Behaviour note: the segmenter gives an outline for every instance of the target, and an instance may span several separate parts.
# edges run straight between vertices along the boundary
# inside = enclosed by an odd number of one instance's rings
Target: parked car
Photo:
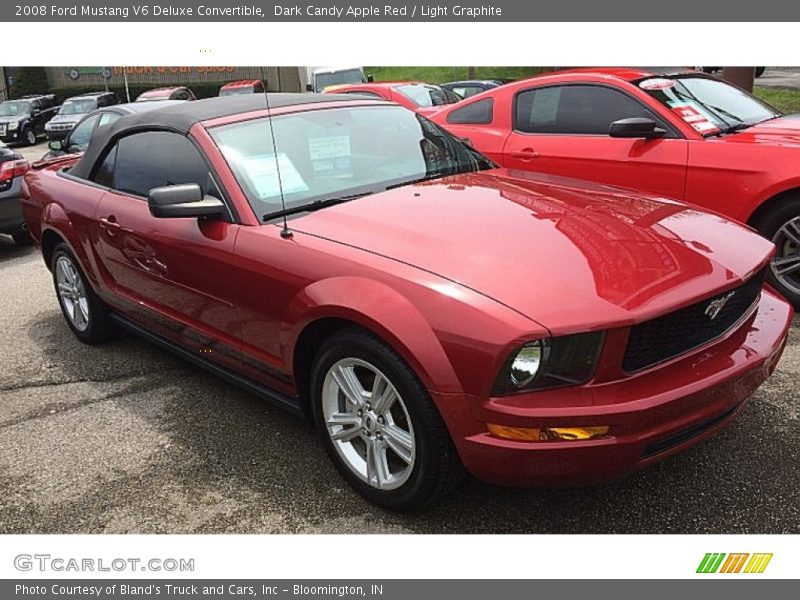
[[[193,101],[197,99],[194,94],[189,88],[182,86],[166,87],[158,88],[146,91],[141,94],[136,98],[136,102],[156,101],[165,100],[176,100]]]
[[[434,112],[445,105],[458,102],[461,98],[454,93],[437,85],[415,82],[381,82],[355,85],[347,85],[333,86],[326,89],[325,93],[354,95],[378,98],[395,102],[411,110],[424,114]]]
[[[103,127],[112,123],[126,115],[138,114],[181,103],[184,101],[163,100],[161,101],[138,102],[109,106],[95,111],[84,117],[67,135],[63,140],[53,140],[48,145],[50,151],[43,156],[43,161],[84,152],[95,132]]]
[[[232,95],[263,93],[265,92],[265,87],[263,81],[259,80],[241,80],[227,83],[220,88],[219,95],[221,97]]]
[[[358,84],[372,82],[373,80],[372,75],[366,75],[363,67],[357,66],[351,66],[327,67],[324,66],[320,67],[309,67],[305,69],[306,75],[306,91],[318,93],[321,93],[333,87],[346,84]]]
[[[39,163],[26,175],[25,217],[52,275],[64,319],[79,340],[93,345],[108,340],[118,325],[134,331],[316,423],[328,452],[342,476],[365,497],[384,506],[410,509],[451,489],[464,467],[482,480],[516,485],[605,481],[661,460],[716,432],[741,413],[749,396],[773,371],[784,347],[793,314],[791,306],[762,283],[774,246],[745,227],[678,202],[572,179],[494,168],[490,161],[425,118],[389,102],[335,95],[278,94],[271,96],[271,127],[261,98],[252,95],[210,99],[123,118],[96,133],[85,153],[72,165]]]
[[[29,95],[19,99],[0,102],[0,142],[11,143],[22,143],[30,146],[36,144],[38,136],[44,133],[45,125],[53,116],[58,109],[54,95]]]
[[[506,81],[497,79],[492,79],[488,80],[469,80],[449,82],[441,85],[441,87],[454,93],[463,99],[468,98],[482,92],[501,86]]]
[[[776,244],[778,252],[768,273],[768,280],[796,306],[800,306],[800,171],[796,165],[800,154],[800,116],[787,116],[752,95],[724,81],[696,72],[663,73],[637,69],[586,69],[554,73],[512,83],[473,97],[456,106],[447,107],[430,117],[504,167],[582,178],[644,191],[701,205],[751,226]]]
[[[29,163],[18,153],[7,147],[4,143],[0,141],[0,234],[6,234],[11,235],[17,245],[29,245],[31,241],[26,229],[20,204],[20,197],[24,174],[29,170]]]
[[[48,140],[63,140],[83,117],[97,109],[114,105],[118,103],[117,95],[112,92],[92,92],[69,98],[63,103],[56,114],[45,126],[45,130]]]

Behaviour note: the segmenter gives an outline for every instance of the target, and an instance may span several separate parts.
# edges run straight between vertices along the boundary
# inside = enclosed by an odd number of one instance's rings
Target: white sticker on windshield
[[[674,80],[662,78],[651,78],[643,81],[639,84],[640,88],[647,91],[653,91],[673,88],[676,85]]]
[[[712,134],[721,131],[711,120],[711,119],[697,103],[689,101],[684,102],[670,102],[669,105],[673,112],[681,118],[685,122],[691,126],[697,131],[702,134]]]
[[[284,194],[288,194],[307,191],[310,189],[293,163],[285,153],[279,153],[277,163],[274,154],[266,154],[248,157],[241,160],[240,164],[259,198],[264,199],[281,195],[281,186]],[[278,177],[277,168],[280,168],[280,181]]]
[[[349,177],[353,176],[350,137],[346,135],[337,136],[309,138],[309,153],[314,173],[322,176]]]

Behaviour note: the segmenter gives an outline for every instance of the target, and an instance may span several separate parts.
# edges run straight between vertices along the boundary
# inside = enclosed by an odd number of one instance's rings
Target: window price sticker
[[[266,154],[245,158],[241,164],[248,178],[251,182],[259,198],[264,199],[281,195],[281,186],[284,194],[288,194],[308,191],[309,187],[289,157],[284,153],[279,153],[276,159],[274,154]],[[277,175],[280,168],[280,181]]]
[[[325,137],[309,138],[309,154],[315,174],[327,176],[348,177],[353,176],[350,137],[346,135]]]
[[[692,102],[683,102],[681,103],[670,103],[671,110],[681,118],[685,122],[691,126],[697,131],[702,134],[711,134],[721,131],[718,127],[712,123],[709,118],[698,105]]]

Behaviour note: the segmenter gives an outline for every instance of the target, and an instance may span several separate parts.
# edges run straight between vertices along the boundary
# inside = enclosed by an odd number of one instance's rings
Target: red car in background
[[[220,87],[219,94],[220,97],[235,95],[259,93],[265,93],[265,87],[262,80],[242,80],[228,83]]]
[[[708,75],[695,72],[663,73],[639,69],[601,68],[561,71],[513,83],[472,97],[455,106],[444,108],[430,117],[501,165],[509,168],[576,177],[647,192],[696,204],[750,225],[777,245],[777,254],[768,273],[768,280],[796,305],[800,307],[800,116],[787,116],[739,88]]]
[[[139,102],[169,100],[175,100],[192,101],[196,100],[194,93],[188,88],[184,86],[175,86],[173,87],[166,87],[151,89],[140,94],[135,101]]]
[[[740,225],[676,202],[578,180],[496,168],[483,156],[423,117],[392,103],[348,96],[272,94],[270,123],[263,96],[251,95],[201,100],[124,117],[96,132],[81,159],[35,164],[26,176],[22,202],[28,228],[52,274],[55,293],[66,323],[80,341],[96,345],[124,326],[314,422],[337,469],[359,493],[384,506],[410,509],[451,490],[464,468],[483,480],[508,484],[587,484],[614,478],[674,454],[729,424],[778,363],[793,313],[789,304],[762,284],[774,245]]]
[[[406,81],[407,82],[385,82],[330,86],[323,93],[358,95],[391,101],[421,114],[431,114],[443,106],[459,102],[462,98],[451,91],[440,86],[426,83]]]

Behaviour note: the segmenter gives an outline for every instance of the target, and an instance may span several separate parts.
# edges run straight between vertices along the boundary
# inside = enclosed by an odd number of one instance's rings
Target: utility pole
[[[753,91],[755,76],[755,67],[723,67],[722,72],[722,79],[731,83],[749,92]]]

